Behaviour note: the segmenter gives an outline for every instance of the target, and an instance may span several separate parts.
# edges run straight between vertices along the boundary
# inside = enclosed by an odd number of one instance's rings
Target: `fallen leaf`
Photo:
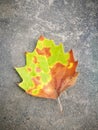
[[[41,36],[38,41],[35,50],[32,52],[27,52],[25,53],[26,57],[26,65],[22,67],[16,68],[15,68],[18,73],[22,79],[22,82],[18,84],[21,88],[25,90],[26,92],[27,93],[33,96],[46,98],[50,98],[55,99],[59,97],[59,95],[69,87],[74,85],[76,81],[78,74],[78,72],[76,72],[76,68],[78,63],[79,62],[74,60],[73,52],[71,49],[69,52],[65,53],[64,50],[62,43],[61,43],[58,45],[55,44],[53,40],[50,40],[46,38],[43,36]]]

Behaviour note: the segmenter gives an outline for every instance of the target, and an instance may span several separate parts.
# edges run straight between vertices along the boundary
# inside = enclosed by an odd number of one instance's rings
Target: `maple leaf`
[[[74,60],[73,52],[71,49],[69,52],[65,53],[63,47],[62,43],[61,43],[58,45],[55,44],[53,40],[50,40],[46,38],[43,36],[41,36],[38,41],[36,47],[33,52],[26,52],[26,65],[22,67],[16,68],[15,68],[18,73],[22,79],[22,82],[18,84],[21,88],[25,90],[26,92],[27,93],[33,96],[46,98],[50,98],[54,99],[58,98],[61,93],[69,87],[74,85],[76,81],[78,74],[78,72],[76,72],[76,68],[78,63],[79,62]]]

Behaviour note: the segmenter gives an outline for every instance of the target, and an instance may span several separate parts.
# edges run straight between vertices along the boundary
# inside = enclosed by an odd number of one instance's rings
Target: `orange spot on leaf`
[[[26,93],[32,95],[32,91],[33,89],[31,87],[30,89],[26,91]]]
[[[45,55],[47,57],[51,56],[50,49],[51,48],[44,48],[41,50],[37,48],[36,49],[37,53],[40,55]]]
[[[32,68],[28,67],[27,70],[29,72],[33,71],[32,70]]]
[[[35,76],[37,77],[33,77],[32,80],[34,82],[35,86],[38,86],[40,83],[40,76]]]
[[[33,61],[36,65],[37,62],[38,64],[36,56],[35,55]]]

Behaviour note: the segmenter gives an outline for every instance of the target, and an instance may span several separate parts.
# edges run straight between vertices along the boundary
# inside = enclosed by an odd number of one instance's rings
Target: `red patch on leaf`
[[[34,81],[35,86],[38,86],[40,83],[40,77],[38,76],[34,77],[32,79],[33,83]]]
[[[36,69],[36,72],[41,72],[41,70],[38,66]]]
[[[40,50],[41,49],[36,48],[37,53],[40,55],[45,55],[47,57],[51,56],[50,49],[51,48],[44,48]]]

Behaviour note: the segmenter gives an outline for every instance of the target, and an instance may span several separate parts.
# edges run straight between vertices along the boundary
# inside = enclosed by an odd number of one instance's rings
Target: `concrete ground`
[[[0,0],[0,130],[98,130],[98,0]],[[24,52],[33,50],[36,44],[38,37],[42,34],[48,38],[53,39],[56,43],[63,42],[65,51],[69,51],[72,47],[76,58],[79,62],[78,70],[80,74],[76,83],[75,86],[67,90],[66,94],[61,94],[61,100],[64,109],[62,114],[60,111],[57,100],[37,98],[28,95],[15,84],[20,81],[20,78],[13,68],[16,66],[21,66],[25,64]]]

